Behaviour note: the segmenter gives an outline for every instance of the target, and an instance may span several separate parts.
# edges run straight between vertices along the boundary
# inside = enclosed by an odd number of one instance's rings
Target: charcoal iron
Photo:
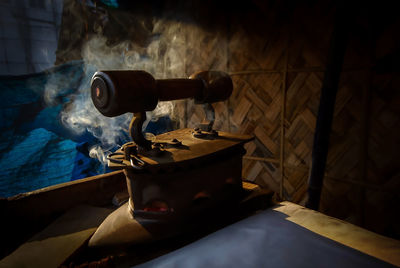
[[[187,79],[155,79],[149,73],[142,71],[101,71],[95,73],[91,82],[91,95],[94,105],[103,115],[111,117],[131,112],[133,116],[129,130],[132,141],[127,143],[108,157],[108,166],[113,169],[122,169],[126,177],[129,200],[106,218],[89,241],[90,247],[102,247],[141,243],[159,239],[181,233],[189,228],[193,228],[205,217],[234,209],[242,197],[242,157],[245,152],[243,145],[252,139],[251,136],[234,134],[213,130],[213,124],[215,115],[211,103],[227,100],[233,91],[232,79],[223,72],[209,71],[196,73]],[[156,136],[152,141],[146,139],[142,132],[142,126],[147,117],[145,112],[154,110],[158,102],[175,100],[193,98],[195,103],[204,106],[206,119],[195,129],[179,129]]]

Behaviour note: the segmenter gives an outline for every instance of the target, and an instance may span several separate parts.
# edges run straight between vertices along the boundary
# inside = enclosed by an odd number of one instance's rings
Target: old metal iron
[[[133,141],[125,144],[108,158],[109,167],[115,169],[123,169],[130,198],[128,202],[109,215],[89,241],[89,246],[97,247],[139,243],[174,235],[194,226],[203,217],[221,211],[233,210],[242,197],[242,183],[241,179],[243,147],[253,137],[246,135],[239,135],[212,130],[215,116],[211,103],[228,99],[233,89],[231,78],[223,72],[210,71],[196,73],[188,79],[168,79],[156,80],[149,74],[143,71],[102,71],[94,74],[91,86],[91,94],[94,105],[103,115],[111,117],[128,112],[134,113],[129,132]],[[142,133],[142,125],[146,118],[145,112],[154,110],[159,101],[168,101],[193,97],[196,104],[202,104],[206,111],[206,118],[197,129],[181,129],[159,135],[152,141],[147,140]]]

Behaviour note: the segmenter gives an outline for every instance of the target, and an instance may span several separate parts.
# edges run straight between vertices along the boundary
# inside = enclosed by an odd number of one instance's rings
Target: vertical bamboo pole
[[[366,84],[363,88],[361,117],[360,138],[361,136],[360,147],[360,177],[361,183],[366,183],[367,172],[368,164],[368,150],[369,128],[370,123],[369,121],[370,115],[371,97],[370,93],[372,88],[373,79],[372,78],[373,76],[372,65],[375,60],[375,48],[374,37],[372,36],[372,32],[370,18],[368,18],[368,23],[369,37],[368,35],[369,40],[368,47],[369,51],[368,58],[368,70],[365,72],[366,76],[365,82],[369,84]],[[365,226],[366,198],[366,190],[364,186],[359,188],[360,193],[359,216],[359,223],[361,226]]]
[[[369,125],[369,118],[370,96],[370,90],[372,81],[371,77],[372,73],[370,70],[365,73],[368,77],[366,80],[368,84],[363,87],[362,106],[361,113],[361,118],[360,137],[361,137],[359,153],[360,155],[360,178],[361,182],[365,182],[367,174],[368,149]],[[360,187],[359,190],[360,195],[359,212],[359,220],[358,224],[364,227],[365,219],[365,207],[366,191],[364,187]]]
[[[230,69],[230,50],[231,32],[231,16],[229,12],[226,17],[226,30],[228,37],[226,40],[226,70],[228,74],[231,70]],[[230,132],[232,131],[231,126],[231,117],[229,111],[229,107],[231,107],[231,98],[229,98],[227,99],[225,107],[226,107],[226,111],[228,124],[228,132]]]
[[[341,72],[347,44],[348,31],[350,27],[349,23],[350,13],[343,3],[338,7],[335,20],[328,57],[327,65],[321,90],[320,102],[319,105],[312,152],[312,165],[309,180],[308,195],[308,199],[306,203],[306,207],[318,211],[322,189],[325,170],[329,147],[329,140],[334,112],[336,96],[338,89]]]
[[[188,106],[189,100],[185,99],[184,102],[183,107],[184,105],[184,117],[183,121],[184,123],[184,127],[186,128],[188,127],[189,119],[189,115]],[[184,72],[186,76],[192,75],[188,73],[187,66],[188,51],[186,48],[185,52],[183,62],[184,60]],[[187,43],[189,42],[188,31],[188,26],[184,27],[184,34],[185,42]],[[182,126],[179,127],[182,128]]]
[[[230,13],[228,11],[226,18],[226,30],[227,34],[226,51],[227,58],[226,63],[226,67],[227,73],[230,73],[231,72],[230,59],[230,53],[231,53],[230,49],[230,45],[232,33],[231,30],[232,18]],[[228,125],[228,132],[232,132],[231,121],[231,116],[229,112],[229,108],[231,107],[231,96],[226,102],[227,115]],[[233,91],[232,94],[233,96]]]
[[[280,197],[283,201],[285,199],[284,194],[284,164],[285,142],[285,124],[286,106],[286,102],[287,80],[288,67],[289,51],[289,41],[290,37],[289,34],[286,42],[285,53],[285,63],[283,72],[282,77],[282,82],[281,86],[282,90],[281,107],[281,115],[280,134],[281,132],[280,139],[280,179],[281,177],[280,184]]]

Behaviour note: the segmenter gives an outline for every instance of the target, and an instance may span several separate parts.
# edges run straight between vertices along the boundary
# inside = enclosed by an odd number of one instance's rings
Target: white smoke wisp
[[[71,89],[65,86],[66,85],[70,84],[70,77],[62,73],[58,72],[54,72],[49,74],[44,88],[43,99],[44,97],[44,102],[49,106],[57,105],[60,97],[69,95],[71,90]],[[71,73],[68,75],[78,75],[75,73]],[[32,88],[40,88],[37,86],[32,86]]]
[[[173,103],[169,101],[164,101],[166,102],[159,102],[156,107],[152,112],[151,114],[151,118],[152,120],[156,120],[160,117],[168,115],[172,115],[174,112],[174,107]]]
[[[90,95],[90,80],[95,71],[104,70],[143,70],[151,74],[157,79],[188,77],[193,71],[216,69],[224,71],[227,65],[227,43],[226,38],[208,30],[203,29],[192,23],[180,23],[175,20],[168,20],[167,16],[174,17],[175,15],[171,10],[171,14],[164,14],[164,18],[154,18],[150,26],[143,27],[147,40],[139,44],[129,40],[110,45],[106,37],[102,36],[101,26],[97,31],[98,35],[90,37],[83,46],[81,54],[85,64],[85,78],[82,82],[77,93],[69,97],[71,101],[62,112],[61,117],[63,124],[78,134],[89,132],[101,142],[98,146],[90,149],[92,157],[103,159],[100,153],[110,150],[127,138],[127,133],[132,114],[126,114],[112,118],[105,117],[94,107]],[[176,108],[175,102],[160,102],[154,111],[146,113],[147,117],[144,127],[151,120],[155,121],[162,116],[169,115],[173,120],[178,119],[185,123],[182,119],[182,112]],[[47,103],[51,103],[58,96],[50,79],[46,89],[45,98]],[[186,108],[189,114],[193,107],[192,102],[188,102]],[[137,18],[136,25],[148,25],[144,22]],[[108,20],[106,10],[102,21],[106,24]],[[207,51],[206,57],[200,53],[195,52]]]
[[[150,42],[146,47],[141,47],[129,41],[125,41],[112,46],[107,45],[105,36],[95,36],[86,42],[81,53],[85,63],[86,80],[82,82],[77,94],[72,97],[72,101],[67,108],[62,111],[61,118],[63,123],[77,134],[83,134],[86,130],[99,140],[101,144],[90,149],[90,156],[105,162],[105,156],[104,152],[113,148],[122,140],[127,137],[127,133],[132,114],[126,114],[112,118],[105,117],[94,107],[90,95],[90,79],[94,72],[100,70],[143,70],[150,73],[156,78],[170,78],[185,77],[185,68],[184,55],[186,47],[185,38],[179,23],[173,22],[164,22],[160,20],[154,23],[153,32],[153,37]],[[173,102],[160,102],[154,111],[147,113],[147,122],[150,120],[156,121],[159,117],[167,115],[173,117],[174,107]],[[49,83],[47,93],[47,99],[51,100],[54,94]]]
[[[127,114],[111,118],[106,117],[100,114],[94,106],[91,100],[89,90],[84,91],[86,92],[81,92],[76,96],[70,108],[63,111],[62,110],[61,117],[62,122],[77,134],[80,135],[87,131],[99,140],[104,150],[108,150],[116,146],[121,139],[121,135],[128,129],[131,118],[131,115]]]
[[[105,150],[99,145],[93,145],[89,150],[89,156],[92,158],[97,159],[102,165],[104,169],[107,164],[107,159],[108,155],[112,152],[107,151],[103,151]]]

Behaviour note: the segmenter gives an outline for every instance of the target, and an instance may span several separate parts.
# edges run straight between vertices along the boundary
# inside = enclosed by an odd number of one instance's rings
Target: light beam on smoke
[[[88,40],[84,46],[82,52],[82,56],[85,63],[85,78],[82,82],[79,88],[78,93],[71,97],[71,103],[63,111],[61,115],[62,122],[76,133],[81,134],[87,131],[99,140],[101,144],[90,149],[90,156],[98,159],[103,162],[105,158],[104,151],[109,150],[117,145],[127,137],[127,131],[132,114],[125,114],[111,119],[100,114],[94,106],[90,97],[90,79],[94,72],[98,70],[144,70],[152,74],[157,78],[165,78],[166,74],[170,77],[184,77],[184,63],[179,51],[184,51],[185,44],[179,34],[180,28],[178,23],[170,24],[160,22],[156,22],[153,31],[153,37],[146,48],[140,47],[132,43],[127,41],[111,46],[107,46],[107,39],[102,36],[95,36]],[[153,112],[147,114],[148,120],[156,120],[162,116],[168,115],[172,116],[174,106],[172,102],[160,102],[157,107]],[[55,94],[51,89],[51,84],[48,84],[46,92],[46,98],[49,103]]]
[[[93,31],[98,35],[88,35],[88,39],[81,49],[81,56],[85,63],[85,78],[82,82],[77,93],[68,97],[71,101],[62,112],[62,122],[79,135],[87,131],[100,141],[99,147],[104,151],[109,150],[117,145],[122,145],[123,140],[126,140],[131,114],[127,114],[112,118],[105,117],[96,110],[90,98],[90,80],[95,71],[102,70],[143,70],[150,73],[157,79],[186,77],[194,71],[216,69],[223,71],[227,64],[227,43],[224,36],[221,37],[218,33],[202,28],[192,22],[190,17],[185,19],[185,23],[177,21],[175,11],[165,11],[161,17],[145,18],[138,16],[131,16],[126,12],[117,10],[111,11],[97,6],[94,11],[96,20],[93,26]],[[183,123],[182,118],[174,115],[174,102],[163,102],[158,105],[154,112],[147,112],[147,123],[151,120],[156,121],[158,117],[168,114],[173,119],[179,119]],[[49,81],[46,91],[46,102],[51,103],[57,94]],[[204,51],[204,45],[209,53],[206,57],[196,57],[192,55],[194,51]],[[121,28],[121,32],[127,35],[118,35],[116,25]],[[190,101],[187,106],[188,112],[194,107]],[[77,11],[76,18],[80,19],[81,13]],[[73,12],[73,7],[69,10]]]

